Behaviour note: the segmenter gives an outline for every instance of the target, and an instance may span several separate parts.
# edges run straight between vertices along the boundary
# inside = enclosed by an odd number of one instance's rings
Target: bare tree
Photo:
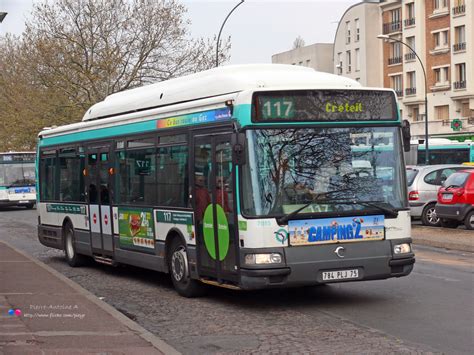
[[[305,42],[301,36],[299,36],[294,40],[293,45],[293,49],[295,49],[300,48],[305,46]]]
[[[0,134],[10,138],[2,143],[10,149],[34,147],[37,132],[43,127],[80,121],[86,109],[112,93],[214,67],[216,39],[192,38],[188,28],[190,23],[185,19],[186,8],[175,0],[56,0],[52,2],[40,2],[34,5],[31,19],[27,22],[25,31],[20,38],[4,38],[0,44],[0,103],[4,109],[0,113]],[[230,38],[220,44],[220,63],[228,60]],[[17,128],[29,126],[27,130]]]

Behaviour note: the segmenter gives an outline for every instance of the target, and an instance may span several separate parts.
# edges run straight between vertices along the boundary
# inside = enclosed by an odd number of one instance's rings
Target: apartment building
[[[383,67],[381,63],[382,51],[382,43],[376,37],[379,32],[382,25],[381,12],[379,5],[379,1],[363,1],[348,8],[340,19],[335,35],[333,56],[334,64],[333,73],[351,78],[359,82],[364,86],[380,87],[383,86]]]
[[[272,63],[281,64],[290,64],[310,67],[318,71],[332,73],[333,64],[332,59],[333,47],[333,43],[318,43],[301,47],[295,49],[272,55]]]
[[[382,14],[382,33],[390,38],[383,43],[383,86],[393,88],[397,93],[403,118],[410,120],[414,138],[424,139],[426,110],[428,114],[428,130],[430,136],[473,139],[474,135],[474,40],[474,0],[387,0],[379,4]],[[425,108],[425,78],[423,67],[426,73],[426,93],[429,107]],[[396,41],[403,41],[405,45]]]

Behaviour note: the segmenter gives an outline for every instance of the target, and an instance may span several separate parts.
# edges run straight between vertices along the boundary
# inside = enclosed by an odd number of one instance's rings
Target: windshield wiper
[[[312,200],[306,204],[292,212],[288,214],[281,217],[277,218],[277,223],[281,225],[286,223],[289,219],[296,215],[303,210],[312,204],[318,201],[321,197],[330,195],[335,193],[339,193],[351,190],[347,188],[343,189],[331,191],[323,193],[316,194]]]

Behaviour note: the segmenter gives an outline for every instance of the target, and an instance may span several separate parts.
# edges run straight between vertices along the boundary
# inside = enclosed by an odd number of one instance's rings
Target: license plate
[[[325,281],[337,280],[350,279],[355,279],[359,277],[359,274],[358,269],[350,269],[348,270],[328,271],[322,272],[322,280]]]
[[[29,201],[25,200],[21,200],[17,202],[21,203],[19,204],[24,203],[29,203]]]
[[[448,201],[452,200],[453,196],[453,194],[451,193],[446,193],[441,196],[443,196],[443,200],[447,200]]]

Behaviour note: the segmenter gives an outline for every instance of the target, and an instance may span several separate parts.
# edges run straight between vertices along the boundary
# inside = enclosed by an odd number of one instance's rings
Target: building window
[[[434,2],[434,9],[437,10],[443,10],[447,8],[448,6],[448,0],[433,0]]]
[[[435,106],[435,119],[440,121],[443,120],[448,120],[449,118],[449,105],[445,105],[441,106]]]
[[[454,83],[454,88],[457,89],[465,89],[466,87],[466,64],[464,63],[458,63],[460,64],[456,64],[455,68],[456,74],[456,80]]]
[[[448,30],[443,30],[445,31],[440,31],[433,34],[434,38],[435,45],[435,49],[445,48],[449,46],[449,37]]]
[[[391,86],[393,90],[397,93],[397,96],[402,96],[402,75],[393,75],[395,76],[391,76]]]
[[[406,17],[404,21],[405,27],[411,26],[415,25],[415,5],[413,1],[412,3],[410,3],[406,4],[405,11],[406,9]]]
[[[409,49],[407,49],[408,51],[409,52],[405,53],[405,61],[409,61],[417,59],[416,58],[416,56],[414,52]],[[406,37],[406,41],[408,45],[409,46],[414,50],[416,50],[415,45],[415,36],[410,36],[412,37]]]
[[[350,21],[346,22],[346,44],[349,44],[351,41],[351,35],[350,22],[348,22]]]
[[[466,40],[465,29],[465,25],[461,25],[463,26],[459,26],[455,27],[455,42],[453,45],[453,50],[454,52],[461,51],[466,49]]]
[[[355,50],[355,69],[356,71],[360,71],[360,49],[358,48],[356,49]]]
[[[435,78],[435,85],[441,86],[448,85],[449,85],[449,67],[447,66],[445,67],[441,67],[433,69],[434,70]]]
[[[311,62],[309,58],[307,61],[306,59],[306,66],[309,67],[310,67],[310,62]]]
[[[337,69],[337,73],[338,75],[342,75],[343,69],[342,56],[342,52],[339,52],[338,55],[337,59],[337,63],[336,67]]]
[[[412,111],[412,118],[414,122],[416,122],[422,120],[422,118],[419,113],[419,107],[414,107]]]
[[[453,14],[454,16],[464,14],[465,12],[465,1],[463,0],[456,0],[454,1]]]
[[[416,78],[415,71],[409,71],[411,72],[407,72],[407,83],[405,91],[406,91],[406,95],[415,95],[416,93]]]
[[[472,113],[469,106],[469,102],[463,102],[461,108],[461,116],[464,117],[472,117]]]
[[[398,42],[397,42],[389,44],[391,45],[391,56],[388,61],[389,66],[390,65],[399,64],[402,62],[402,51],[401,44]]]
[[[347,69],[347,73],[350,73],[351,71],[351,51],[346,51],[346,59]]]
[[[359,19],[355,19],[355,40],[357,43],[360,39],[360,23]]]

